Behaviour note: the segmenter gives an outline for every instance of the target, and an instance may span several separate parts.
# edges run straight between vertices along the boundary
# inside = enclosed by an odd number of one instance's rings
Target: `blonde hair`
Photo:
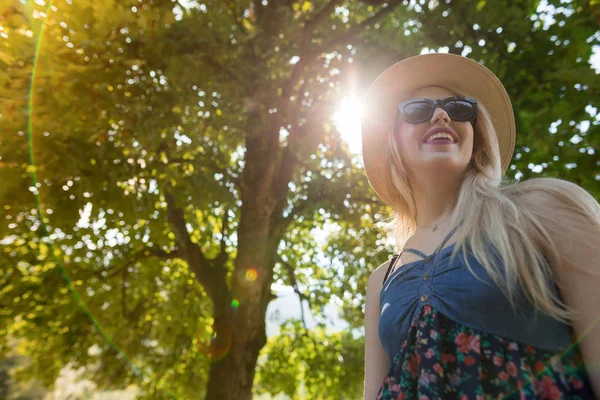
[[[561,211],[545,203],[531,204],[531,197],[521,194],[533,191],[542,191],[561,200],[563,215],[570,225],[576,224],[584,240],[587,235],[598,235],[600,231],[600,206],[590,193],[576,186],[577,190],[565,190],[567,185],[574,186],[570,182],[553,178],[536,178],[521,182],[508,179],[502,172],[498,140],[488,112],[483,104],[478,104],[478,115],[474,128],[474,139],[472,160],[463,174],[460,189],[454,201],[455,207],[448,220],[451,227],[463,221],[453,236],[456,242],[451,257],[455,257],[461,250],[469,270],[475,275],[466,256],[468,242],[473,255],[508,298],[512,307],[516,307],[515,299],[519,285],[523,288],[526,296],[537,309],[567,323],[574,318],[575,312],[565,304],[549,283],[556,281],[553,270],[560,265],[560,258],[549,231],[561,230],[561,222],[556,217]],[[398,249],[402,249],[408,239],[415,233],[417,226],[417,210],[409,181],[392,134],[389,134],[390,176],[398,195],[389,217],[380,223],[386,233],[393,236]],[[500,271],[501,266],[491,261],[494,256],[504,260],[504,275]]]

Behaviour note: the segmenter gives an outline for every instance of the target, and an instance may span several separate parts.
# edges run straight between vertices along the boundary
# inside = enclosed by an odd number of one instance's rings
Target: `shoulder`
[[[367,290],[370,291],[369,289],[374,288],[378,294],[383,284],[383,280],[391,261],[391,258],[379,265],[376,269],[372,271],[369,277],[368,282]]]

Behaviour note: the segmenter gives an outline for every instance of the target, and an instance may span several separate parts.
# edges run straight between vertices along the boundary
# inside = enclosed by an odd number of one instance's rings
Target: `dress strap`
[[[407,251],[412,252],[421,256],[426,259],[428,256],[418,250],[410,248],[405,248],[398,254],[394,255],[387,270],[386,275],[383,281],[383,283],[385,283],[390,273],[394,268],[396,260],[401,256],[404,251]]]
[[[463,218],[450,232],[449,232],[441,243],[437,248],[432,255],[434,258],[436,255],[443,247],[450,238],[462,224],[464,220]]]
[[[429,256],[420,251],[416,249],[408,248],[404,248],[400,253],[393,256],[391,260],[382,284],[383,285],[386,281],[395,264],[397,260],[402,254],[405,250],[419,255],[424,258],[428,258],[431,257],[435,258],[438,252],[442,249],[445,244],[456,231],[464,221],[463,219],[448,233],[444,239],[431,256]]]
[[[393,256],[391,260],[388,268],[386,274],[382,283],[382,287],[386,281],[390,273],[390,272],[396,261],[400,256],[403,253],[401,253]]]
[[[403,251],[406,251],[414,253],[424,258],[426,258],[429,256],[424,253],[416,249],[410,248],[404,248]]]

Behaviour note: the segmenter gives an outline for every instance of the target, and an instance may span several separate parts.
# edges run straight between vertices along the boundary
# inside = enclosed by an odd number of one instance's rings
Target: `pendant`
[[[433,232],[437,231],[438,229],[438,228],[437,224],[434,224],[433,227]]]

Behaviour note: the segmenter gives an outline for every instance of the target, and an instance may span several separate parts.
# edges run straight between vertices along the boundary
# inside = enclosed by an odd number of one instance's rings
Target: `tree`
[[[26,338],[32,362],[28,372],[50,386],[63,365],[87,366],[89,377],[106,390],[137,383],[147,398],[250,399],[253,389],[296,396],[300,378],[312,398],[361,398],[362,346],[349,332],[333,334],[321,328],[308,332],[302,324],[290,324],[266,346],[265,309],[273,297],[272,282],[291,286],[316,314],[332,299],[342,303],[342,314],[353,333],[361,329],[366,281],[371,270],[388,258],[392,249],[374,224],[389,211],[370,189],[359,160],[352,156],[330,119],[344,94],[362,94],[375,76],[392,63],[430,48],[465,54],[489,67],[503,80],[515,105],[519,135],[512,172],[526,178],[541,173],[575,181],[598,197],[597,130],[598,82],[587,61],[598,40],[598,5],[591,2],[547,2],[556,7],[555,23],[544,28],[539,1],[523,1],[511,6],[483,1],[377,2],[312,1],[252,2],[214,1],[188,4],[169,1],[126,0],[117,2],[55,1],[44,6],[7,2],[0,5],[4,41],[0,50],[1,145],[0,228],[4,248],[1,255],[0,335]],[[320,249],[313,231],[328,224],[337,227]],[[255,378],[260,351],[266,359]]]

